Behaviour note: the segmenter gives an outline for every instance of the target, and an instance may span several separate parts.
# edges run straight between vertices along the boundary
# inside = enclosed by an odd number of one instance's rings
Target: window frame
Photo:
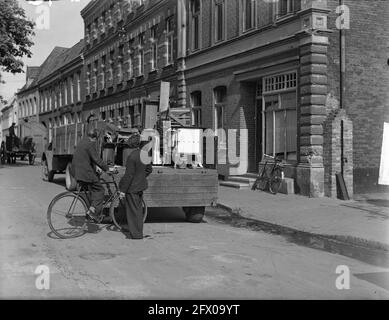
[[[224,130],[225,128],[225,112],[227,101],[227,87],[225,86],[218,86],[213,89],[213,109],[214,119],[213,123],[215,134],[215,136],[219,137],[218,129],[220,129]],[[226,142],[226,137],[222,136],[218,143],[225,144]],[[221,119],[221,127],[218,127],[219,122],[218,119],[219,111],[220,109]],[[222,98],[219,102],[218,98],[218,94],[219,92]]]
[[[257,6],[257,1],[255,0],[241,0],[241,25],[242,31],[243,33],[251,31],[257,27],[257,11],[258,13]],[[247,19],[246,21],[247,15],[246,16],[247,3],[249,1],[251,5],[251,26],[247,28]]]
[[[191,30],[190,34],[191,40],[190,38],[191,49],[192,51],[196,51],[201,49],[202,37],[201,38],[202,32],[202,1],[200,0],[191,0],[190,5],[191,18],[190,25]],[[199,11],[194,11],[196,1],[198,1],[199,5]],[[196,33],[195,24],[197,21],[197,36],[196,38]]]
[[[174,23],[173,16],[169,16],[171,17],[166,18],[165,22],[166,40],[166,66],[170,65],[174,63]]]
[[[213,0],[213,7],[212,5],[213,11],[212,17],[213,31],[214,29],[213,36],[213,43],[215,44],[220,43],[226,40],[226,32],[227,34],[226,27],[226,4],[225,0]],[[221,32],[221,37],[219,40],[218,35],[218,28],[219,24],[217,7],[218,7],[221,6],[222,20],[221,24],[220,25],[222,29]]]
[[[192,111],[192,125],[193,125],[197,127],[201,127],[202,125],[202,92],[200,91],[193,91],[190,96],[190,100]],[[199,97],[199,103],[196,103],[196,98]]]
[[[151,27],[150,32],[151,33],[150,38],[150,50],[151,54],[150,65],[150,72],[157,70],[158,54],[158,47],[157,42],[158,44],[157,35],[157,31],[158,25],[155,25]]]

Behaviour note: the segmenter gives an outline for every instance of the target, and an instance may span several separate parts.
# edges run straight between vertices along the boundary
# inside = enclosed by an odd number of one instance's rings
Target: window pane
[[[223,39],[223,5],[221,4],[217,4],[216,7],[216,40],[218,41]]]
[[[252,14],[253,14],[252,10],[253,0],[246,0],[245,3],[245,29],[249,29],[253,27]]]
[[[194,23],[193,28],[194,28],[193,41],[194,41],[193,45],[194,49],[198,49],[199,47],[199,18],[197,15],[194,19]]]
[[[265,133],[265,141],[266,145],[265,152],[266,154],[271,155],[273,154],[273,112],[266,112],[265,115],[265,124],[266,128]]]
[[[275,153],[281,155],[283,155],[285,151],[285,121],[284,117],[285,115],[285,111],[278,111],[276,112],[275,113],[275,128],[274,132],[275,138]]]
[[[296,110],[286,110],[286,150],[288,155],[288,159],[292,160],[296,160],[297,142],[297,114]]]

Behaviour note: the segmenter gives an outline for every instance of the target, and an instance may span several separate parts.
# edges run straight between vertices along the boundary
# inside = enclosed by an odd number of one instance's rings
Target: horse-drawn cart
[[[36,156],[35,144],[32,137],[25,137],[21,140],[15,136],[6,136],[6,141],[1,144],[0,156],[1,154],[1,163],[4,164],[7,162],[8,164],[15,163],[17,158],[19,158],[23,161],[27,158],[30,165],[34,164]]]

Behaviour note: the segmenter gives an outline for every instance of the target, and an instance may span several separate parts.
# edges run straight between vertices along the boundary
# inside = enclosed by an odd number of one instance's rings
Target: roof
[[[17,92],[20,93],[26,90],[35,85],[42,79],[46,76],[50,74],[55,67],[56,69],[58,55],[59,56],[69,48],[59,47],[55,47],[43,63],[39,68],[39,72],[38,73],[32,82],[27,81],[25,85]],[[32,67],[27,67],[28,69]],[[32,72],[36,72],[35,70]]]
[[[27,66],[26,76],[27,80],[28,78],[31,79],[35,79],[39,74],[40,70],[40,66]]]
[[[34,80],[33,85],[35,85],[40,81],[49,75],[55,70],[57,69],[60,63],[60,59],[58,58],[69,48],[59,47],[55,47],[46,59],[41,66],[40,72],[38,77]]]
[[[84,47],[84,40],[82,39],[71,48],[55,47],[40,67],[39,70],[38,76],[30,83],[27,82],[21,90],[20,88],[19,93],[31,87],[33,87],[40,83],[43,80],[78,57],[82,54]]]
[[[61,50],[58,54],[52,55],[52,59],[49,61],[46,61],[51,57],[50,56],[41,67],[41,72],[38,77],[34,82],[34,84],[37,84],[56,71],[74,60],[81,55],[84,48],[84,40],[82,39],[76,44],[70,48],[60,48],[64,50]]]

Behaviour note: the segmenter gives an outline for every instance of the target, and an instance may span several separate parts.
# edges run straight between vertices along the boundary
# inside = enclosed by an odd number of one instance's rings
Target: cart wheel
[[[35,155],[30,155],[29,158],[29,165],[34,165],[35,161]]]

